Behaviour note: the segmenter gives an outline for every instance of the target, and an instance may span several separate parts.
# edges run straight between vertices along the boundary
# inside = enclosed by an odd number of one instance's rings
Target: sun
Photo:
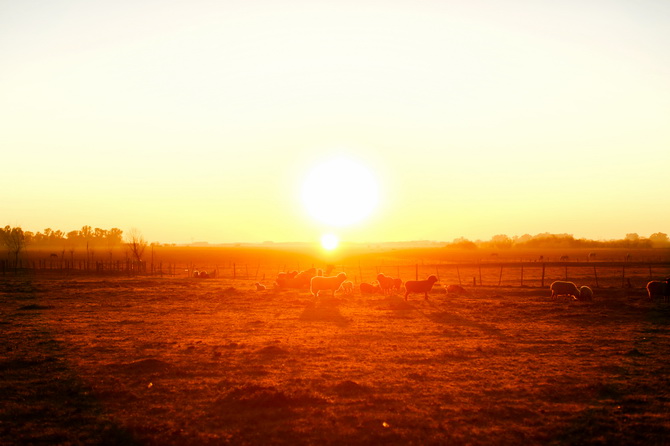
[[[321,241],[322,246],[325,250],[330,251],[336,249],[339,244],[339,239],[336,235],[331,233],[327,233],[322,236]]]
[[[377,181],[369,169],[359,162],[347,157],[334,157],[323,161],[313,167],[307,176],[302,186],[302,202],[310,216],[320,222],[332,226],[342,227],[358,223],[370,216],[378,204],[379,196]]]

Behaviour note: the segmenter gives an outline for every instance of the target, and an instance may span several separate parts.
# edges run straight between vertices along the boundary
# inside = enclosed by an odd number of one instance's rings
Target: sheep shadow
[[[330,322],[340,327],[344,327],[349,325],[351,321],[342,315],[338,306],[341,302],[341,300],[336,298],[329,298],[325,299],[321,299],[316,302],[310,302],[304,309],[299,318],[300,321],[319,322]]]

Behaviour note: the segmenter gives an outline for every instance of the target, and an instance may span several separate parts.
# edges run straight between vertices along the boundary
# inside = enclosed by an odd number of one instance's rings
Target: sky
[[[664,0],[616,1],[368,1],[143,1],[0,1],[0,225],[20,226],[26,230],[60,229],[67,232],[85,226],[141,230],[148,240],[168,243],[211,242],[312,241],[331,231],[345,241],[366,242],[418,240],[487,239],[496,234],[568,233],[592,239],[622,238],[628,233],[670,232],[670,3]],[[376,197],[359,221],[342,225],[317,220],[301,198],[315,168],[334,158],[348,160],[374,177]],[[341,190],[338,207],[359,196],[356,182],[343,170],[321,186],[326,198]]]

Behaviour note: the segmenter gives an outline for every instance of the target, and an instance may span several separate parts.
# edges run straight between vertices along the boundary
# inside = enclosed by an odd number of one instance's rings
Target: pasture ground
[[[647,299],[644,289],[597,288],[594,301],[549,300],[549,289],[472,287],[468,296],[453,296],[436,286],[428,300],[414,294],[406,303],[401,295],[311,297],[308,291],[271,289],[256,293],[252,281],[231,281],[226,279],[49,277],[8,275],[0,279],[0,444],[513,444],[668,444],[670,440],[670,304]]]

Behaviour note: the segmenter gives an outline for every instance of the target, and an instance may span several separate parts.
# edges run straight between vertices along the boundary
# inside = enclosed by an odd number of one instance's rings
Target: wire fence
[[[644,287],[649,280],[665,280],[670,274],[670,262],[512,262],[449,263],[379,264],[358,262],[339,265],[331,264],[316,268],[315,264],[293,263],[275,264],[227,262],[223,264],[198,264],[191,262],[136,261],[127,258],[123,260],[83,260],[52,258],[31,260],[21,259],[14,260],[10,259],[0,260],[0,275],[22,272],[37,274],[70,275],[155,276],[160,277],[222,279],[237,281],[259,281],[271,285],[280,272],[299,271],[314,268],[316,274],[329,275],[345,272],[348,278],[357,285],[363,282],[374,283],[379,273],[406,281],[424,279],[434,274],[438,279],[438,283],[477,287],[546,287],[556,280],[572,281],[598,288],[614,287],[629,288]]]

